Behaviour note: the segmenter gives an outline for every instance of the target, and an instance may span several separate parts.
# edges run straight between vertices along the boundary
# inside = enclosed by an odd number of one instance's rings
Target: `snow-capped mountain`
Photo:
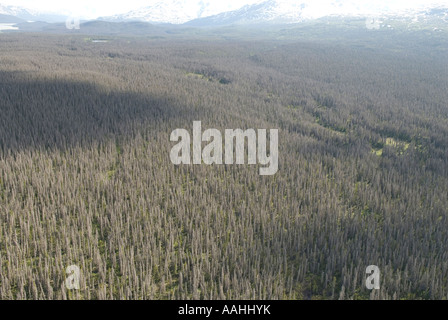
[[[169,23],[178,24],[187,23],[191,25],[216,25],[262,23],[295,23],[330,16],[375,17],[388,17],[392,16],[411,17],[424,14],[435,8],[448,8],[448,0],[410,1],[406,3],[394,0],[250,0],[239,2],[240,5],[230,2],[211,0],[167,0],[163,1],[153,0],[151,4],[143,8],[125,13],[112,16],[99,18],[100,20],[115,21],[143,21],[155,23]]]
[[[99,18],[97,19],[112,22],[122,22],[139,21],[157,23],[187,24],[193,26],[216,26],[246,24],[271,23],[285,24],[313,20],[325,17],[351,17],[374,18],[374,21],[392,19],[406,19],[417,23],[430,21],[443,24],[448,23],[448,0],[410,0],[406,2],[395,0],[251,0],[233,1],[211,0],[147,0],[148,6],[121,14]],[[64,22],[68,19],[67,13],[68,7],[59,13],[52,13],[40,12],[15,6],[0,5],[0,14],[9,22],[14,17],[29,21]]]
[[[180,24],[198,17],[203,8],[192,8],[194,7],[185,8],[181,5],[182,1],[171,0],[173,1],[162,1],[158,2],[151,6],[133,10],[127,13],[115,15],[110,17],[102,17],[98,20],[117,21],[126,21],[133,20],[149,22],[168,23]]]
[[[164,23],[181,24],[196,19],[218,14],[225,11],[229,11],[237,9],[241,6],[232,2],[209,0],[162,0],[158,1],[155,1],[151,4],[142,8],[125,13],[112,16],[98,18],[98,20],[117,21],[126,21],[135,20],[156,23]]]
[[[0,14],[12,16],[17,17],[22,19],[26,19],[38,13],[34,12],[33,12],[24,8],[15,6],[8,6],[0,4]]]
[[[245,6],[237,10],[222,13],[212,16],[193,20],[187,23],[193,25],[217,25],[240,24],[263,23],[263,22],[278,23],[294,23],[303,21],[310,18],[306,11],[309,5],[305,2],[299,1],[269,0],[263,2]]]
[[[28,21],[37,21],[56,22],[60,22],[65,21],[67,17],[61,14],[49,13],[45,12],[41,12],[34,10],[17,6],[4,5],[0,4],[0,14],[8,16],[12,16],[18,18]]]
[[[245,6],[240,9],[190,21],[187,24],[194,26],[266,23],[296,23],[304,21],[318,19],[324,17],[364,17],[387,18],[396,17],[418,19],[436,15],[440,18],[448,20],[448,1],[433,1],[429,0],[426,4],[415,5],[415,2],[412,6],[394,1],[378,0],[374,1],[358,0],[304,0],[300,1],[282,0],[266,0],[259,3]]]

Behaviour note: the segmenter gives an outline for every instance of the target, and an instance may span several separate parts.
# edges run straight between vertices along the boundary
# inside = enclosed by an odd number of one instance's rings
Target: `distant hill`
[[[14,16],[2,14],[0,14],[0,23],[20,23],[25,22],[25,20],[18,18]]]
[[[127,22],[118,22],[118,23],[96,20],[94,21],[90,21],[80,24],[80,30],[76,30],[81,33],[94,34],[99,34],[114,35],[118,34],[133,35],[144,35],[149,34],[159,29],[148,23],[139,21]]]
[[[48,23],[44,22],[20,23],[16,25],[19,29],[19,31],[30,32],[63,33],[77,34],[98,35],[151,35],[163,33],[163,30],[157,27],[145,22],[133,21],[135,22],[111,22],[95,20],[93,21],[81,22],[79,29],[67,29],[66,24],[64,23]]]

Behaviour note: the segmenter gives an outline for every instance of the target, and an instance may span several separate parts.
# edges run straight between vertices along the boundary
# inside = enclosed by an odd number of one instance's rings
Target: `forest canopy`
[[[377,37],[371,41],[251,40],[158,39],[110,36],[107,41],[95,42],[81,35],[0,34],[0,299],[440,299],[448,297],[448,165],[448,71],[444,52],[412,41],[410,36],[403,35],[397,40]],[[170,160],[170,133],[177,128],[191,128],[192,121],[201,121],[204,127],[221,130],[259,128],[279,130],[278,172],[271,176],[259,176],[259,165],[174,165]],[[365,288],[365,269],[372,264],[381,269],[381,289],[372,291]],[[81,271],[80,290],[67,290],[65,283],[67,266],[78,265]]]

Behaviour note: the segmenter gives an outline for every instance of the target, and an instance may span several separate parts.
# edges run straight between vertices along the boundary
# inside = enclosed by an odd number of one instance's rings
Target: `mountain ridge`
[[[235,10],[225,11],[226,6],[217,7],[216,1],[212,6],[211,0],[195,0],[192,6],[190,0],[170,0],[166,1],[158,1],[148,6],[122,14],[89,20],[94,21],[121,22],[132,22],[137,21],[155,24],[163,24],[184,25],[190,27],[207,27],[233,25],[282,24],[291,24],[317,20],[326,17],[352,17],[363,18],[367,21],[372,21],[372,28],[376,28],[377,21],[402,21],[406,20],[406,24],[419,23],[431,24],[448,26],[448,3],[440,4],[430,3],[424,6],[412,8],[400,7],[379,7],[356,4],[354,0],[328,0],[328,5],[323,7],[310,0],[293,1],[283,0],[266,0],[246,5]],[[43,21],[47,23],[60,22],[66,22],[67,16],[40,12],[16,6],[6,6],[0,4],[0,13],[3,17],[4,23],[18,22],[25,21]],[[384,25],[380,23],[379,28]],[[388,27],[387,23],[383,24]]]
[[[191,26],[212,25],[241,24],[274,23],[284,24],[289,23],[297,23],[330,16],[351,17],[399,17],[414,18],[422,15],[432,10],[444,10],[448,13],[448,4],[440,2],[430,2],[425,5],[413,8],[407,7],[394,7],[385,3],[380,5],[361,3],[351,0],[331,0],[324,6],[311,0],[294,1],[282,0],[267,0],[245,5],[236,9],[219,12],[211,7],[210,1],[198,1],[192,5],[185,0],[158,1],[155,4],[125,13],[107,17],[100,17],[99,20],[114,21],[143,21],[153,23],[187,24]]]
[[[0,2],[0,14],[15,17],[27,21],[34,21],[57,22],[61,22],[66,20],[67,18],[65,15],[45,12],[41,12],[36,10],[31,9],[13,5],[2,5]]]

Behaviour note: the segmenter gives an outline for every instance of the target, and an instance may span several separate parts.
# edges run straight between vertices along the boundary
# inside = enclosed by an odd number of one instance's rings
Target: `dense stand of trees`
[[[426,55],[399,50],[357,48],[303,42],[179,41],[116,38],[107,43],[94,43],[82,37],[23,35],[0,35],[0,299],[364,299],[440,299],[448,297],[448,174],[447,170],[448,148],[448,73],[444,57],[433,53]],[[259,176],[257,165],[175,166],[169,160],[171,130],[178,128],[192,129],[193,120],[201,120],[203,128],[276,128],[280,129],[279,172],[273,176]],[[81,290],[65,289],[65,267],[77,264],[81,270]],[[365,267],[376,264],[381,270],[381,290],[365,289]]]

